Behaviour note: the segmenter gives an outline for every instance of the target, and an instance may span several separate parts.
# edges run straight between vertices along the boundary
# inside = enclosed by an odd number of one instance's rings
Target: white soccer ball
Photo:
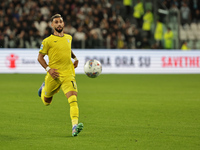
[[[102,66],[100,62],[94,59],[90,59],[92,60],[89,60],[85,63],[84,68],[85,73],[88,77],[93,78],[95,78],[101,74],[102,70]]]

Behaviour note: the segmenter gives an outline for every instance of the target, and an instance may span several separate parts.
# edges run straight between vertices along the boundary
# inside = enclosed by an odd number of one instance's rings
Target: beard
[[[59,28],[55,28],[55,30],[59,33],[61,33],[63,30],[63,28],[57,29]]]

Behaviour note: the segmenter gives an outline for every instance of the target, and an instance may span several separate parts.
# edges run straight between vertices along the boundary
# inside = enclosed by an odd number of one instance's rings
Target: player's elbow
[[[40,56],[39,55],[37,59],[40,64],[41,64],[43,58]]]
[[[38,55],[37,61],[38,60],[39,63],[41,59]]]
[[[45,56],[39,53],[38,58],[37,57],[38,62],[41,62],[44,58],[43,57]]]

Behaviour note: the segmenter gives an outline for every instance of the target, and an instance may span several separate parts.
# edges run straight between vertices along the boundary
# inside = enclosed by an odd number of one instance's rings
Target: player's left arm
[[[78,65],[78,61],[79,62],[77,58],[71,49],[71,59],[72,57],[75,61],[74,62],[74,67],[75,69]]]

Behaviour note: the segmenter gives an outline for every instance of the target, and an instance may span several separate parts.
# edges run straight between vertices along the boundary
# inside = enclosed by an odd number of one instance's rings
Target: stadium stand
[[[40,0],[1,0],[0,7],[0,48],[39,48],[43,39],[51,34],[52,30],[50,26],[49,18],[53,15],[57,13],[61,14],[63,17],[66,25],[64,29],[65,32],[73,36],[73,41],[72,48],[105,49],[109,48],[112,49],[128,49],[163,48],[165,41],[163,37],[161,46],[158,46],[154,37],[156,26],[156,20],[163,22],[163,35],[167,32],[167,28],[170,27],[173,34],[173,45],[172,49],[180,49],[182,44],[187,41],[189,49],[200,49],[200,2],[195,0],[116,0]],[[146,15],[147,12],[151,12],[153,19]],[[142,26],[142,25],[145,20],[145,31]],[[142,19],[134,19],[139,15]],[[141,14],[134,12],[135,11],[142,12]],[[140,2],[139,6],[136,5]]]

